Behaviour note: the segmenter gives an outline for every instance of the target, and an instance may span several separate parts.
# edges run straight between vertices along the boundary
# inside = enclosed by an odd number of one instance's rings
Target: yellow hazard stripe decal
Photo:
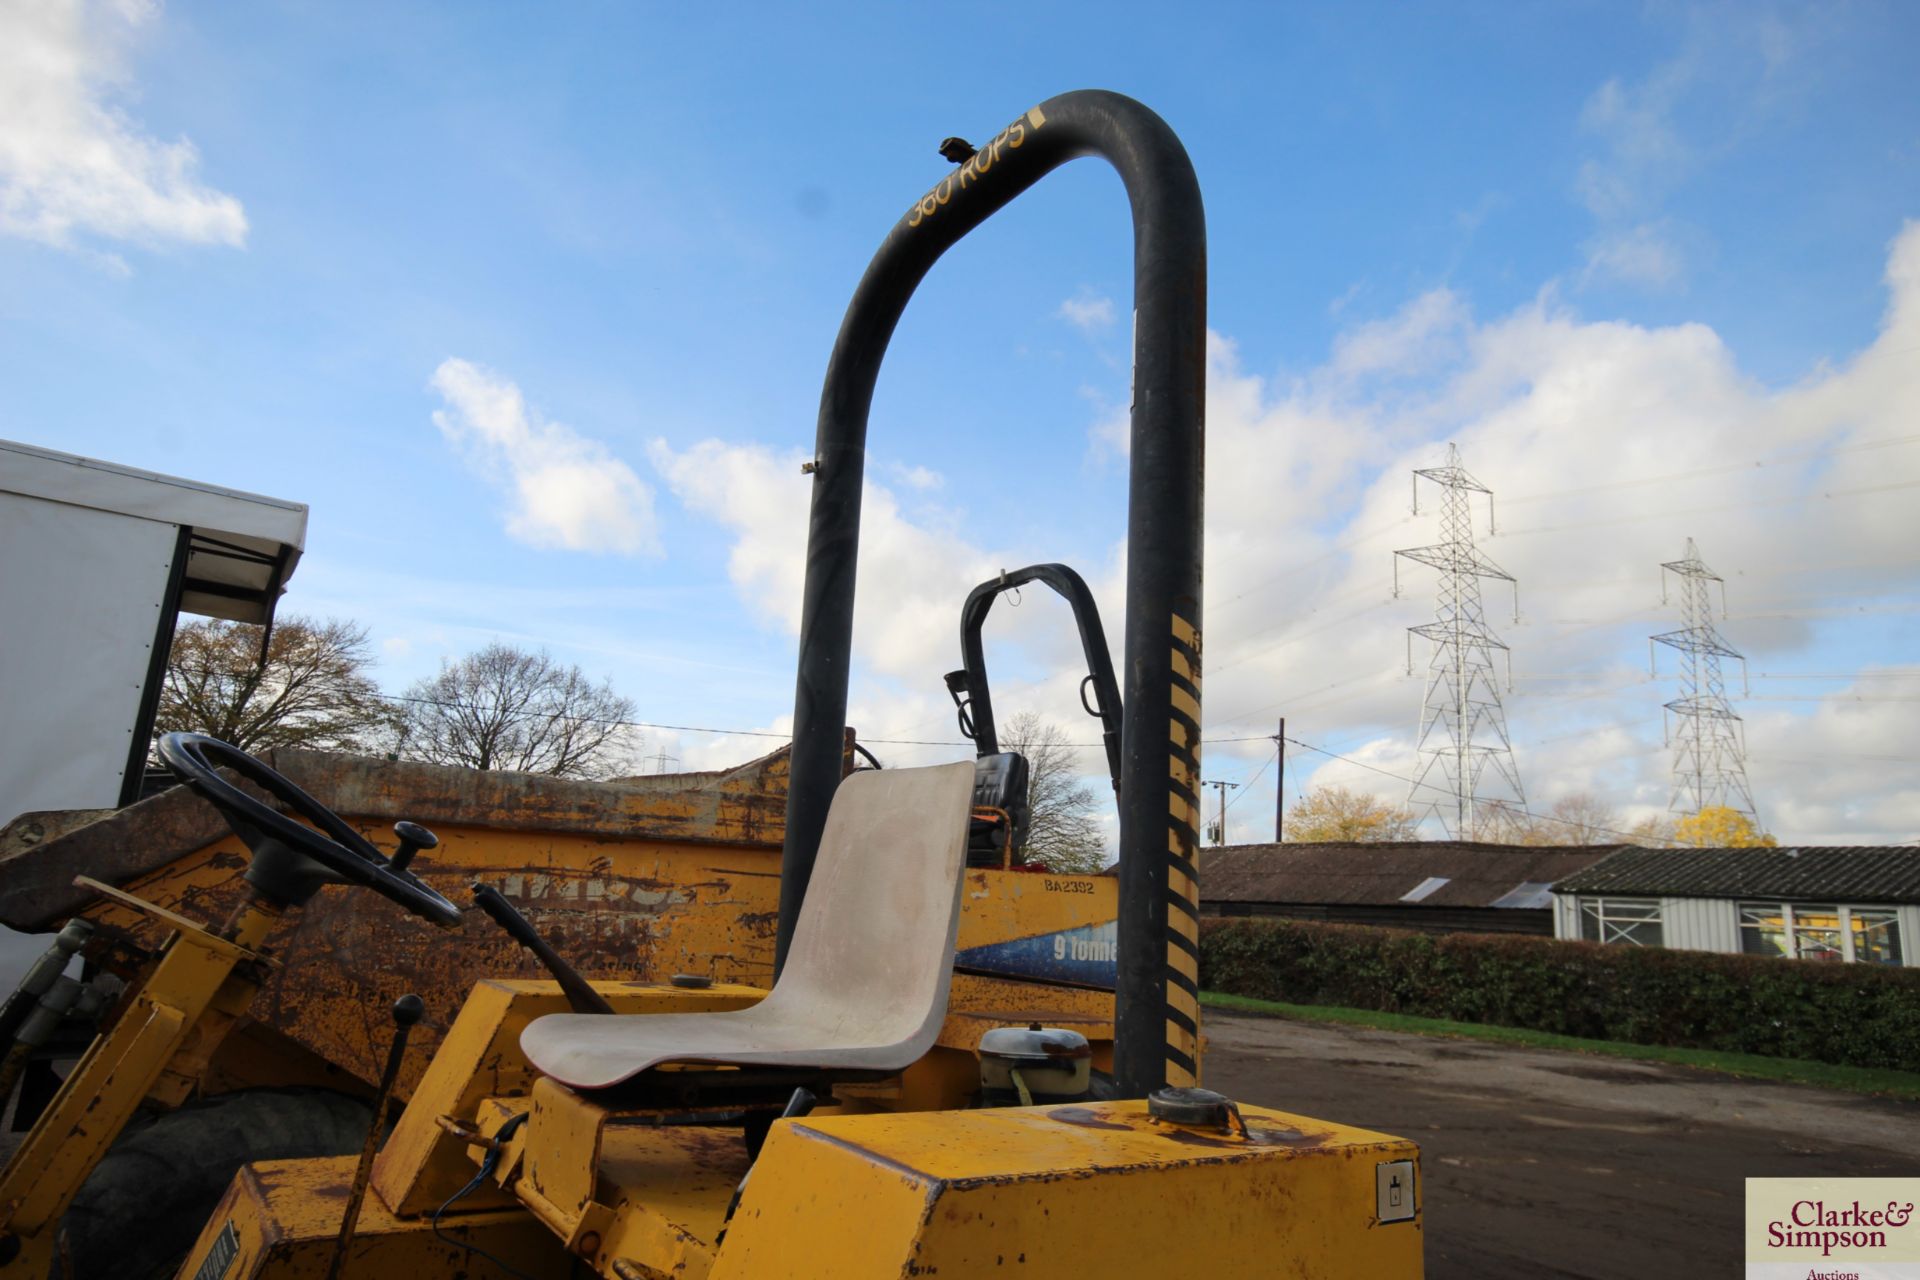
[[[1166,924],[1168,932],[1164,989],[1167,1010],[1165,1072],[1169,1085],[1190,1087],[1198,1083],[1199,1042],[1198,969],[1198,873],[1200,677],[1199,630],[1177,614],[1171,618],[1171,714],[1169,722],[1169,831],[1166,878]]]

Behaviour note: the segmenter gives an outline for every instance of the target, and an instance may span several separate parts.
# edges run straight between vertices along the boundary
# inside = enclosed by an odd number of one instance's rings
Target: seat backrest
[[[877,1044],[931,1041],[944,1017],[957,926],[975,768],[970,761],[930,767],[858,771],[844,780],[835,794],[786,961],[773,991],[759,1007],[764,1017],[800,1019],[825,1031],[830,1040],[855,1039]]]

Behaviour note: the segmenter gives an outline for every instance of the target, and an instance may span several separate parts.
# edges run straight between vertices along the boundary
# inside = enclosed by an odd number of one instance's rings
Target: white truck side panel
[[[0,826],[27,811],[112,807],[117,804],[178,538],[177,524],[0,492]]]

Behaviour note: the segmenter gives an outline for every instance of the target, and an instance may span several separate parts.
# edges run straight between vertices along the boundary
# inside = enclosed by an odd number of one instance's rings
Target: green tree
[[[176,627],[155,719],[156,734],[181,731],[203,733],[250,752],[279,747],[345,751],[371,749],[392,724],[391,710],[366,672],[371,663],[366,627],[340,619],[319,620],[295,615],[276,620],[265,654],[261,655],[261,626],[199,619]]]
[[[1377,842],[1418,840],[1416,815],[1403,806],[1390,805],[1370,795],[1352,792],[1335,784],[1312,787],[1288,812],[1282,833],[1288,842]]]
[[[439,673],[410,685],[401,699],[395,753],[403,758],[483,770],[502,770],[581,778],[607,777],[629,770],[640,740],[630,723],[636,713],[635,705],[604,680],[596,685],[576,666],[558,664],[544,651],[534,652],[495,642],[454,662],[443,662]]]
[[[1000,748],[1023,755],[1028,763],[1030,821],[1025,856],[1060,872],[1086,874],[1099,872],[1106,863],[1106,848],[1097,814],[1095,795],[1079,773],[1074,749],[1065,732],[1033,711],[1019,712],[999,730]]]

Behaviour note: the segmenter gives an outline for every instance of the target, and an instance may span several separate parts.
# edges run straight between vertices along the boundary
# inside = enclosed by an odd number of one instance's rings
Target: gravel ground
[[[1435,1280],[1562,1276],[1597,1277],[1735,1276],[1741,1273],[1746,1176],[1920,1176],[1920,1104],[1791,1085],[1756,1082],[1680,1067],[1455,1039],[1208,1011],[1204,1073],[1207,1086],[1241,1100],[1414,1139],[1422,1148],[1427,1275]]]

